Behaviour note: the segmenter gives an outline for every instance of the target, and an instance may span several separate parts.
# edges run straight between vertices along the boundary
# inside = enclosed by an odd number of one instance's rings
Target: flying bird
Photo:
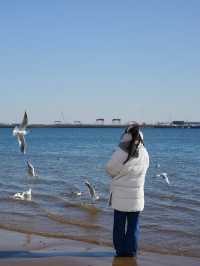
[[[29,175],[29,176],[34,177],[36,177],[34,166],[28,161],[27,162],[27,171]]]
[[[94,186],[92,186],[86,179],[85,184],[88,188],[88,190],[92,199],[97,200],[99,200],[99,197],[96,192]]]
[[[24,116],[22,122],[19,126],[20,127],[16,126],[13,130],[13,136],[17,136],[18,141],[20,149],[21,152],[25,154],[26,152],[26,145],[25,136],[27,133],[26,129],[28,125],[28,117],[26,112],[25,111]]]
[[[170,183],[167,173],[163,172],[165,173],[157,174],[156,177],[162,177],[169,186]]]

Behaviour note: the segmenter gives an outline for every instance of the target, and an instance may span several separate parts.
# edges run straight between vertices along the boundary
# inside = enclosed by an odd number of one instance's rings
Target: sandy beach
[[[111,248],[103,247],[76,241],[63,239],[57,239],[41,237],[2,230],[0,230],[1,241],[0,242],[0,266],[8,266],[13,265],[17,266],[34,265],[46,265],[50,266],[57,265],[62,266],[66,265],[101,266],[99,265],[108,266],[152,266],[161,265],[168,266],[185,265],[196,266],[200,264],[200,259],[196,258],[179,256],[164,255],[153,253],[146,253],[140,252],[137,258],[114,258],[114,250]]]

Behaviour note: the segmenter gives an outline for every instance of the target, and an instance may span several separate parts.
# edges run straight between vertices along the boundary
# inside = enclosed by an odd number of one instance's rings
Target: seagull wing
[[[22,193],[20,192],[16,192],[18,193],[14,194],[13,198],[18,199],[24,199],[24,195],[22,191]]]
[[[13,130],[13,136],[16,136],[19,131],[19,128],[16,126]]]
[[[18,133],[17,136],[18,142],[20,147],[20,151],[25,154],[26,152],[26,144],[24,134],[22,134]]]
[[[13,197],[19,197],[21,195],[18,191],[17,193],[15,193]]]
[[[28,117],[26,112],[25,111],[24,116],[22,122],[20,126],[21,131],[22,129],[26,129],[26,128],[28,125]]]
[[[33,166],[28,160],[27,162],[28,170],[28,174],[31,176],[35,176],[35,171]]]
[[[85,181],[85,185],[88,187],[91,198],[93,198],[95,195],[95,191],[92,185],[87,181]]]
[[[165,180],[168,185],[170,184],[170,183],[167,173],[162,173],[161,175],[164,180]]]
[[[169,179],[166,175],[165,180],[168,185],[170,184],[170,183]]]
[[[26,196],[27,197],[31,197],[32,191],[30,188],[29,190],[28,190],[24,192]]]

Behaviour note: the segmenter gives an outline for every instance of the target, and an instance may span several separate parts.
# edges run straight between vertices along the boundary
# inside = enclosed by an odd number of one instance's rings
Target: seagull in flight
[[[95,200],[99,200],[100,197],[98,196],[93,185],[91,184],[90,184],[86,179],[85,184],[88,188],[91,198]]]
[[[27,133],[26,129],[28,125],[28,117],[26,112],[25,111],[24,116],[22,122],[19,126],[20,127],[16,126],[13,130],[13,136],[17,136],[18,141],[20,149],[21,152],[25,154],[26,152],[26,145],[25,136]]]
[[[170,183],[167,173],[163,172],[165,173],[157,174],[156,177],[162,177],[169,186]]]
[[[29,175],[29,176],[34,177],[36,177],[34,166],[28,161],[27,162],[27,171]]]

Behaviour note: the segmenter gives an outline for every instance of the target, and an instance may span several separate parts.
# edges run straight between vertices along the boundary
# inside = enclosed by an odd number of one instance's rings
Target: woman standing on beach
[[[108,174],[112,177],[111,186],[111,192],[110,201],[111,205],[114,210],[113,240],[114,247],[116,251],[116,256],[136,256],[138,247],[139,233],[139,214],[144,208],[144,189],[145,177],[149,164],[149,156],[143,141],[143,135],[138,126],[132,125],[126,129],[122,137],[119,145],[108,162],[106,168]]]

